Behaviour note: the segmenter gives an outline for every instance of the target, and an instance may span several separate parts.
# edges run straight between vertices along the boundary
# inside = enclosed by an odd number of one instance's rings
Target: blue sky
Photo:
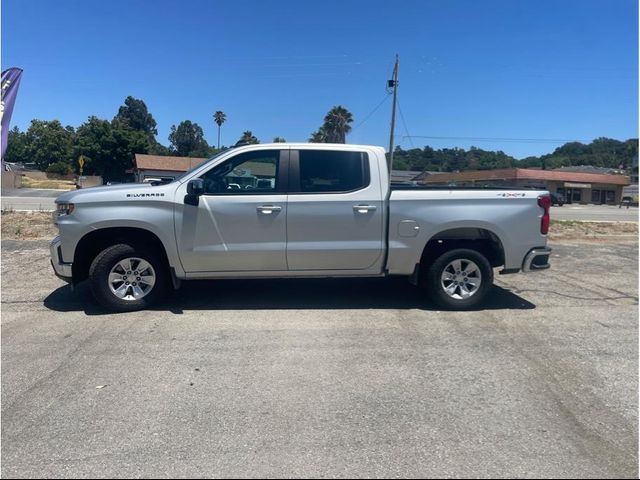
[[[305,141],[333,105],[342,104],[354,114],[354,130],[347,138],[347,142],[388,145],[390,98],[362,124],[362,120],[385,98],[385,81],[390,77],[395,53],[401,55],[399,100],[407,129],[399,116],[396,136],[403,149],[428,144],[436,148],[473,145],[487,149],[501,149],[518,158],[552,151],[559,144],[538,142],[403,138],[408,134],[418,136],[527,139],[573,139],[587,141],[599,136],[627,139],[638,135],[638,6],[636,0],[528,0],[294,1],[184,0],[180,1],[102,0],[2,0],[2,69],[15,66],[25,69],[11,124],[25,129],[33,118],[58,120],[77,127],[90,115],[111,119],[128,94],[144,100],[158,123],[158,140],[166,145],[171,125],[187,119],[200,123],[210,144],[217,142],[212,112],[223,109],[229,119],[223,127],[223,143],[232,144],[248,129],[264,142],[281,135],[289,141]]]

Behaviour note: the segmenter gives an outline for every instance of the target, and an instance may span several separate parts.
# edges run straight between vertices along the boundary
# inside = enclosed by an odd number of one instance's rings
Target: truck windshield
[[[210,162],[210,161],[215,159],[225,153],[230,149],[226,149],[207,159],[203,162],[188,170],[182,174],[174,178],[173,182],[180,181],[196,169],[200,167],[204,164]]]

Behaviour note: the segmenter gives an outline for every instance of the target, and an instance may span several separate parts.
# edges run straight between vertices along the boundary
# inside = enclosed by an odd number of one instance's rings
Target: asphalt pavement
[[[611,205],[582,205],[566,204],[561,207],[555,206],[551,208],[551,218],[559,220],[591,221],[606,222],[615,221],[638,222],[639,215],[639,211],[638,207],[622,207]]]
[[[52,274],[45,242],[2,241],[2,477],[473,477],[638,478],[638,244],[555,244],[550,271],[499,277],[487,308],[472,312],[442,312],[425,302],[420,292],[402,279],[316,280],[258,280],[189,282],[153,311],[114,315],[106,313],[92,301],[86,285],[72,291]]]
[[[21,189],[2,189],[2,195],[0,198],[1,206],[1,210],[27,211],[53,211],[55,208],[55,198],[68,190],[46,189],[31,189],[23,188]]]
[[[2,196],[15,197],[28,197],[49,198],[53,198],[69,190],[57,189],[44,189],[22,188],[12,189],[6,188],[2,190]]]

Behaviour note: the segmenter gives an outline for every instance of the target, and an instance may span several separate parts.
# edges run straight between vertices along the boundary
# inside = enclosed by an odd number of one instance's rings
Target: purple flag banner
[[[1,157],[3,163],[4,161],[4,156],[7,146],[9,127],[11,117],[22,73],[22,69],[18,68],[10,68],[2,72],[1,79],[1,104],[0,108],[1,128]]]

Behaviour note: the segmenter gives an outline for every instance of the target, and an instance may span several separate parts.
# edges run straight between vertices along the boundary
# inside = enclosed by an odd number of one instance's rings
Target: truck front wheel
[[[92,292],[97,301],[109,310],[123,312],[138,310],[148,308],[161,298],[166,288],[168,279],[165,266],[157,254],[151,251],[146,251],[127,244],[119,244],[108,247],[95,257],[89,271],[89,278]]]
[[[493,281],[493,271],[491,265],[484,255],[477,251],[469,249],[455,249],[446,252],[439,256],[431,265],[427,271],[423,281],[423,285],[431,299],[441,308],[453,310],[466,310],[475,308],[482,304],[491,288]]]

